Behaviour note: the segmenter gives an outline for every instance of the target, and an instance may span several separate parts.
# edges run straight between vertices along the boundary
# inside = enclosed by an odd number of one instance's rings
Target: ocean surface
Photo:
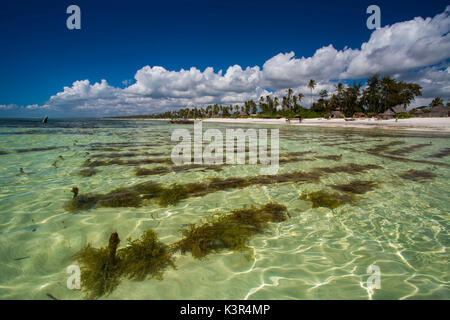
[[[225,248],[197,260],[189,253],[174,253],[175,268],[166,268],[161,279],[150,277],[140,281],[122,279],[114,291],[98,299],[450,299],[449,233],[450,211],[450,135],[441,133],[353,129],[223,124],[203,124],[203,129],[252,128],[280,129],[280,168],[272,183],[253,183],[260,172],[261,165],[238,165],[177,167],[167,161],[175,144],[170,138],[173,130],[183,128],[192,131],[193,125],[173,125],[163,121],[137,121],[81,119],[50,120],[45,126],[40,120],[2,119],[0,127],[0,299],[84,299],[86,291],[67,288],[68,267],[78,263],[73,256],[89,244],[95,248],[107,246],[110,233],[116,230],[121,240],[119,248],[127,246],[127,238],[138,239],[145,230],[153,229],[162,243],[171,244],[183,238],[180,229],[191,223],[200,224],[213,215],[230,213],[234,210],[261,206],[272,202],[286,205],[289,216],[284,222],[270,222],[266,229],[246,240],[250,250],[234,252]],[[95,205],[75,211],[69,209],[73,187],[79,187],[79,194],[105,194],[117,188],[131,188],[140,183],[153,181],[167,187],[197,182],[204,183],[213,178],[224,179],[233,177],[252,180],[244,187],[229,187],[182,199],[172,205],[163,205],[151,199],[126,207],[110,207]],[[302,171],[309,178],[297,180],[286,174]],[[327,201],[318,202],[314,195],[331,196]],[[135,174],[138,170],[155,168],[142,175]],[[378,274],[378,285],[368,284]]]

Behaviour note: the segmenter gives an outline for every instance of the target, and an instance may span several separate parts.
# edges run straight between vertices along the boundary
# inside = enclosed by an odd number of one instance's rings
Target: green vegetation
[[[94,160],[88,159],[82,164],[86,167],[90,167],[90,168],[102,166],[121,165],[129,165],[131,166],[147,164],[158,164],[162,163],[171,164],[173,163],[171,159],[172,158],[146,158],[142,159],[136,159],[124,160],[120,159],[104,160]]]
[[[385,151],[385,153],[394,155],[399,156],[397,155],[402,155],[409,154],[417,150],[425,147],[429,147],[431,145],[428,143],[424,143],[426,144],[417,144],[402,148],[394,150],[389,150]]]
[[[372,190],[378,186],[378,184],[374,182],[370,181],[365,181],[357,180],[351,182],[347,184],[331,185],[329,186],[339,191],[355,194],[363,194],[367,192]]]
[[[434,107],[442,105],[443,107],[444,103],[444,102],[442,98],[438,97],[437,97],[432,100],[432,101],[429,105],[429,107]]]
[[[94,248],[89,245],[81,250],[75,255],[75,259],[81,264],[81,280],[82,288],[86,293],[85,298],[94,299],[110,293],[116,288],[124,277],[139,281],[149,277],[163,280],[163,271],[170,267],[176,269],[173,256],[174,252],[179,251],[183,254],[190,252],[196,258],[201,258],[212,252],[224,249],[239,251],[248,249],[247,242],[250,237],[261,232],[268,227],[269,222],[281,222],[287,219],[287,207],[276,203],[269,203],[259,208],[233,210],[231,214],[218,216],[201,225],[190,224],[187,228],[181,230],[184,238],[168,246],[160,242],[154,230],[146,230],[139,239],[134,240],[128,239],[128,246],[117,250],[120,240],[117,232],[111,233],[107,247]]]
[[[450,148],[445,148],[443,149],[437,153],[430,155],[430,157],[437,158],[442,158],[450,155]]]
[[[436,176],[434,173],[426,171],[418,170],[411,169],[399,175],[401,178],[409,180],[418,181],[426,180],[435,178]]]
[[[332,209],[337,208],[337,207],[346,203],[351,203],[355,201],[355,198],[351,195],[335,193],[331,193],[323,191],[319,191],[300,195],[299,199],[310,201],[312,205],[312,208],[324,207]]]
[[[300,105],[304,97],[304,93],[296,93],[290,88],[286,90],[286,94],[282,97],[272,96],[260,96],[258,104],[251,100],[247,101],[242,105],[234,105],[224,106],[216,104],[210,105],[205,108],[186,108],[159,114],[122,117],[124,118],[192,118],[231,117],[231,118],[255,116],[262,118],[277,118],[281,117],[292,118],[299,116],[303,118],[316,118],[328,115],[335,110],[341,111],[345,116],[350,117],[357,112],[362,112],[368,114],[379,114],[398,105],[409,105],[416,97],[421,95],[421,86],[415,83],[408,83],[396,80],[388,76],[382,77],[375,75],[366,81],[367,87],[361,92],[362,82],[345,85],[341,83],[337,83],[335,92],[331,94],[326,90],[320,91],[318,100],[313,103],[313,91],[318,83],[312,78],[307,85],[311,90],[311,102],[309,110]],[[443,99],[435,100],[435,104],[441,103]],[[406,113],[398,117],[408,117]]]
[[[79,175],[83,177],[89,177],[94,175],[98,173],[98,172],[99,171],[94,168],[86,168],[88,169],[83,169],[78,172]]]
[[[135,176],[143,176],[163,174],[168,173],[175,172],[186,171],[194,169],[200,169],[204,171],[207,170],[212,170],[218,172],[222,170],[223,165],[210,165],[191,164],[183,165],[168,167],[160,166],[153,168],[139,168],[135,170]]]
[[[151,230],[145,231],[140,239],[134,240],[128,239],[128,246],[124,248],[117,250],[120,240],[118,234],[114,231],[110,236],[108,247],[94,248],[89,245],[75,255],[75,259],[82,265],[81,270],[81,283],[83,290],[87,293],[85,298],[90,299],[94,299],[110,293],[117,287],[120,281],[123,276],[136,280],[142,280],[150,276],[162,280],[163,270],[170,266],[175,268],[172,256],[167,247],[159,242],[156,233]]]
[[[308,84],[308,88],[312,89],[311,90],[311,106],[313,102],[313,91],[316,86],[316,81],[314,79],[310,79],[309,83]]]
[[[395,118],[400,119],[407,119],[412,117],[411,114],[407,113],[397,113],[395,116]]]
[[[183,254],[190,252],[194,258],[202,258],[211,253],[224,249],[229,249],[235,251],[241,251],[249,249],[247,245],[248,239],[255,234],[262,232],[267,227],[269,222],[279,222],[287,220],[287,207],[276,203],[270,203],[259,208],[255,208],[235,210],[229,215],[221,215],[206,222],[200,225],[190,224],[188,227],[181,230],[183,238],[172,245],[173,250],[179,251]]]
[[[116,250],[120,240],[117,233],[113,232],[110,237],[108,247],[94,248],[89,245],[76,254],[75,258],[81,265],[81,287],[87,292],[86,299],[94,299],[111,292],[115,289],[120,282],[120,277],[122,272],[121,267],[121,260],[116,255]]]
[[[322,175],[337,173],[358,174],[373,169],[383,169],[380,166],[371,164],[363,165],[351,163],[335,167],[323,167],[315,168],[310,172],[298,171],[274,175],[266,175],[243,178],[237,177],[231,177],[223,179],[217,178],[212,178],[209,182],[203,183],[191,183],[180,185],[174,185],[170,187],[164,187],[159,184],[150,181],[142,183],[129,187],[119,188],[105,194],[91,194],[77,195],[66,203],[66,210],[73,212],[92,208],[96,206],[103,207],[138,207],[142,205],[144,200],[152,199],[156,199],[159,204],[163,206],[175,204],[181,200],[194,196],[202,196],[211,193],[229,189],[244,188],[253,185],[266,185],[289,182],[317,182]]]
[[[327,160],[337,161],[341,161],[342,157],[342,155],[317,155],[319,156],[315,156],[315,158]]]
[[[166,245],[161,244],[158,240],[156,233],[152,230],[148,230],[143,233],[140,239],[134,240],[128,239],[128,246],[118,251],[118,253],[121,258],[123,267],[122,271],[124,275],[131,279],[138,280],[143,280],[149,276],[162,280],[163,270],[170,266],[171,267],[176,268],[175,264],[169,249]]]

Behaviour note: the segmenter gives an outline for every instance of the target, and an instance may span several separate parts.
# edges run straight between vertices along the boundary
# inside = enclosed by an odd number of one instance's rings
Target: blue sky
[[[88,88],[98,82],[102,95],[88,95],[83,98],[95,99],[73,102],[78,91],[71,92],[71,100],[57,100],[55,114],[78,115],[102,115],[99,99],[105,100],[108,94],[117,97],[111,103],[127,108],[119,90],[138,82],[140,83],[126,93],[150,99],[138,108],[108,110],[107,114],[142,113],[180,107],[192,100],[193,104],[213,102],[237,102],[241,98],[279,90],[288,84],[301,89],[310,74],[298,72],[287,79],[272,73],[247,90],[225,88],[225,92],[234,92],[233,96],[225,96],[215,92],[206,94],[216,98],[202,100],[189,94],[180,97],[180,90],[156,90],[153,82],[162,79],[151,74],[156,70],[144,70],[140,82],[135,79],[136,72],[146,66],[161,66],[166,70],[177,71],[194,67],[202,72],[211,66],[216,74],[221,68],[224,74],[229,66],[239,65],[243,69],[258,66],[261,70],[266,62],[279,54],[296,53],[291,59],[314,56],[317,50],[330,45],[340,53],[346,48],[361,49],[361,45],[369,40],[373,31],[366,28],[366,7],[376,3],[381,9],[381,26],[386,26],[420,17],[434,17],[446,10],[447,1],[286,1],[146,1],[82,0],[60,1],[3,1],[0,12],[0,41],[2,45],[0,52],[0,105],[9,106],[0,110],[0,116],[22,115],[25,106],[34,105],[33,114],[40,114],[39,106],[52,105],[47,101],[66,87],[72,87],[75,81],[89,80]],[[428,68],[423,72],[447,71],[449,56],[442,52],[448,43],[448,37],[440,30],[439,60],[413,64],[413,69]],[[81,30],[67,30],[66,25],[66,7],[76,3],[81,9]],[[412,75],[403,70],[392,70],[401,78],[410,79]],[[318,78],[325,88],[334,76],[331,72],[328,77]],[[367,74],[354,72],[344,80],[358,78]],[[81,104],[97,104],[96,109],[80,108]],[[445,29],[449,25],[445,20],[441,24]],[[306,77],[295,82],[296,75]],[[446,80],[448,73],[438,75]],[[52,108],[41,112],[52,114]],[[178,81],[174,73],[171,81]],[[108,83],[102,87],[102,78]],[[391,72],[380,67],[384,73]]]

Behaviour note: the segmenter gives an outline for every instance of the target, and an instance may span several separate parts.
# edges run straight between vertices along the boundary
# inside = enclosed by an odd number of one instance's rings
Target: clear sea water
[[[176,183],[203,182],[212,177],[246,177],[259,175],[259,167],[254,165],[228,165],[217,171],[196,169],[139,177],[134,174],[137,167],[151,168],[162,164],[99,166],[97,174],[87,177],[78,175],[85,161],[97,155],[97,160],[112,160],[115,154],[137,153],[137,156],[118,157],[125,160],[150,158],[161,152],[168,158],[174,144],[169,138],[175,127],[192,129],[192,125],[171,125],[163,121],[123,121],[83,119],[59,120],[52,119],[44,126],[40,120],[8,119],[0,121],[0,299],[49,299],[48,293],[59,299],[83,299],[84,293],[79,290],[69,290],[65,284],[69,276],[65,268],[75,263],[73,255],[89,243],[96,247],[106,246],[111,231],[118,231],[124,247],[128,237],[137,238],[147,229],[154,229],[162,242],[169,244],[181,238],[180,228],[189,223],[197,223],[214,213],[277,202],[286,205],[291,217],[284,222],[271,224],[266,231],[251,238],[248,244],[252,249],[252,258],[240,252],[220,251],[200,260],[188,255],[175,254],[177,269],[166,269],[162,280],[150,279],[141,281],[123,280],[113,293],[101,299],[450,299],[449,235],[450,207],[450,155],[444,151],[450,147],[450,134],[426,132],[319,128],[295,126],[267,126],[220,124],[203,124],[204,128],[280,128],[280,158],[291,152],[305,152],[306,160],[281,164],[279,174],[301,170],[307,172],[319,167],[334,167],[349,164],[374,164],[382,167],[357,174],[340,172],[323,175],[319,182],[290,182],[225,190],[183,200],[174,206],[163,207],[151,202],[137,208],[94,208],[73,213],[66,210],[64,205],[72,198],[71,187],[78,186],[81,193],[101,193],[151,180],[168,186]],[[356,180],[373,181],[379,186],[359,196],[355,203],[347,203],[333,209],[323,207],[313,208],[310,202],[299,198],[301,194],[317,191],[332,191],[331,185],[347,183]],[[366,283],[370,275],[366,269],[373,264],[379,267],[381,288],[369,290]],[[403,174],[411,169],[432,173],[435,177],[406,179]],[[326,155],[342,155],[341,159],[320,158]]]

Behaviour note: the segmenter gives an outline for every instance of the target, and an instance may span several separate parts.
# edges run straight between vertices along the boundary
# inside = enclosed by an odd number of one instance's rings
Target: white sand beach
[[[402,130],[450,132],[450,118],[446,117],[442,117],[440,118],[419,118],[399,119],[397,122],[395,119],[385,120],[361,119],[356,119],[353,121],[345,121],[345,119],[332,119],[328,120],[323,118],[307,119],[303,119],[301,123],[296,120],[292,120],[288,124],[285,118],[277,119],[241,118],[221,118],[203,119],[204,122],[242,123],[257,124],[279,124],[299,126],[311,126],[330,127],[353,128],[379,129]]]

